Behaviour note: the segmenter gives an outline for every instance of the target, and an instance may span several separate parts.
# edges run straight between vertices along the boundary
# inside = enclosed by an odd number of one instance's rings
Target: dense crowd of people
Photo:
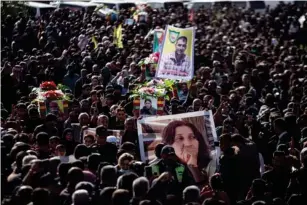
[[[262,14],[234,8],[202,9],[190,13],[186,8],[176,7],[157,10],[147,7],[148,19],[129,25],[125,24],[125,19],[133,17],[131,10],[121,10],[115,23],[84,10],[58,9],[37,19],[20,13],[16,16],[9,15],[2,19],[1,44],[1,193],[3,204],[36,205],[58,204],[63,205],[148,205],[177,205],[181,204],[228,205],[244,204],[251,205],[295,205],[306,204],[307,196],[307,21],[301,24],[297,21],[307,10],[307,5],[280,4],[279,6]],[[145,74],[137,63],[152,53],[152,36],[146,34],[154,29],[165,28],[166,24],[182,28],[196,26],[196,38],[194,50],[194,77],[192,85],[184,88],[179,99],[174,98],[165,102],[164,115],[184,113],[208,109],[213,110],[218,142],[214,142],[221,152],[218,162],[213,175],[203,170],[200,180],[195,181],[188,169],[175,157],[173,147],[160,144],[155,149],[156,159],[148,163],[141,162],[136,125],[140,113],[133,108],[133,102],[129,96],[135,86],[146,81]],[[59,117],[50,113],[42,119],[31,90],[45,81],[52,81],[69,87],[65,91],[70,97],[68,117]],[[113,28],[122,23],[123,48],[118,48],[113,42]],[[111,130],[125,130],[119,146],[107,132]],[[82,51],[79,42],[83,36],[95,37],[98,43],[89,40]],[[88,127],[96,129],[96,136],[89,134],[80,139],[80,133]],[[178,177],[177,166],[184,173]]]

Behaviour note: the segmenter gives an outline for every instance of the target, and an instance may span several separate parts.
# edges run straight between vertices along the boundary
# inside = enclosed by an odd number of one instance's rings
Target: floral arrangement
[[[60,90],[60,92],[57,90],[50,90],[48,91],[47,91],[43,93],[42,92],[42,96],[46,99],[51,100],[62,100],[64,99],[64,95]]]
[[[44,81],[46,82],[42,82],[38,88],[34,88],[31,92],[37,96],[35,100],[36,101],[55,100],[70,100],[70,99],[69,95],[66,95],[65,92],[66,89],[70,89],[67,86],[60,84],[58,86],[52,81]]]
[[[147,57],[139,61],[138,65],[140,66],[142,70],[145,70],[148,65],[154,65],[156,67],[158,65],[160,54],[159,52],[156,52],[151,54],[150,53],[149,57]]]
[[[70,89],[69,87],[62,84],[58,84],[57,86],[57,90],[60,90],[65,93],[65,90]]]
[[[40,89],[43,91],[56,90],[57,88],[56,84],[52,81],[45,81],[40,84]]]
[[[165,97],[165,89],[160,89],[156,87],[144,87],[144,85],[139,85],[133,92],[133,94],[129,97],[133,98],[136,97],[140,97],[144,99],[144,98],[151,97],[157,97],[155,98],[161,97]]]

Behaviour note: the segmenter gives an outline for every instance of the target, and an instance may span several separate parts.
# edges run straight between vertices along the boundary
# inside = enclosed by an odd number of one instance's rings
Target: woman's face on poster
[[[180,126],[176,128],[175,133],[175,137],[174,142],[172,145],[175,150],[176,155],[179,157],[182,162],[188,163],[191,159],[192,158],[194,158],[194,160],[197,160],[199,143],[195,136],[193,131],[190,127],[186,126]]]

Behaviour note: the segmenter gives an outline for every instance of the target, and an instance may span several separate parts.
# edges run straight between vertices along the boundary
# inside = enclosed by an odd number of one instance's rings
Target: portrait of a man
[[[191,67],[191,62],[189,58],[185,53],[185,52],[187,48],[188,41],[187,37],[183,36],[179,36],[181,37],[178,37],[175,43],[175,51],[166,55],[162,57],[161,61],[161,65],[159,71],[163,75],[188,76],[189,75]]]
[[[48,103],[48,108],[47,106],[48,113],[51,113],[55,115],[59,118],[60,118],[60,119],[64,117],[64,113],[61,110],[57,102],[56,101],[52,101]]]
[[[143,108],[140,111],[141,115],[156,115],[157,113],[157,109],[152,106],[152,102],[151,99],[145,99]]]
[[[55,114],[57,116],[59,114],[60,110],[59,106],[58,106],[57,102],[53,101],[49,102],[49,109],[50,113]]]

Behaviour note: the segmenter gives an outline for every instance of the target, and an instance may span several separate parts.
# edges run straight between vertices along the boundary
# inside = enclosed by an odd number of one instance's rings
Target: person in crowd
[[[181,164],[176,155],[175,152],[174,148],[171,146],[167,145],[166,144],[161,151],[161,160],[160,160],[156,163],[149,166],[145,168],[146,176],[147,177],[151,180],[152,180],[157,177],[162,173],[165,172],[169,172],[174,179],[172,186],[177,186],[177,188],[173,190],[172,189],[172,193],[177,193],[183,190],[184,186],[189,185],[194,182],[195,183],[188,168],[185,165]]]
[[[121,175],[125,173],[128,173],[130,170],[130,166],[132,163],[134,159],[134,158],[131,154],[125,153],[121,155],[120,156],[118,160],[118,166],[117,164],[119,175]]]
[[[89,134],[87,135],[85,135],[83,139],[84,144],[88,147],[91,147],[95,142],[95,137],[93,135]]]
[[[106,141],[108,134],[107,129],[103,126],[98,126],[96,129],[96,143],[91,146],[92,150],[96,150],[93,152],[97,152],[101,155],[102,161],[107,162],[112,164],[116,164],[117,160],[116,159],[117,149],[116,145],[113,144]]]

